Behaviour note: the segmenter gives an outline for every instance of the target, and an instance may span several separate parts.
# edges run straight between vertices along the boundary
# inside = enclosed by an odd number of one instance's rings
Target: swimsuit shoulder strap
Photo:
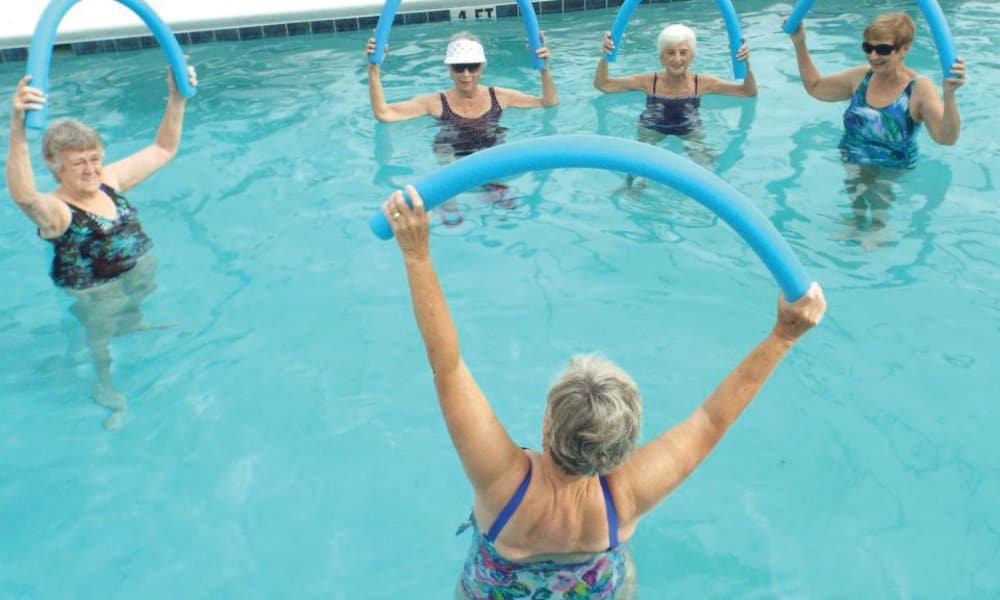
[[[442,104],[442,111],[440,119],[444,120],[453,114],[453,112],[450,107],[446,98],[445,93],[439,93],[440,100]]]
[[[488,89],[491,100],[491,110],[498,109],[500,108],[499,102],[496,95],[494,86],[490,86]]]
[[[525,455],[528,459],[528,471],[517,489],[506,505],[503,508],[486,535],[486,539],[491,542],[494,542],[502,530],[519,506],[525,495],[531,480],[532,468],[530,457]]]
[[[600,474],[599,478],[605,502],[607,520],[610,544],[608,549],[611,550],[618,546],[619,542],[618,535],[618,517],[614,501],[609,488],[606,477]]]
[[[656,89],[658,74],[654,72],[652,91],[652,95],[656,95]]]
[[[863,94],[866,92],[868,86],[873,75],[873,70],[869,69],[865,75],[862,81],[857,88],[857,92]]]
[[[698,75],[694,73],[694,95],[697,96],[698,94]]]

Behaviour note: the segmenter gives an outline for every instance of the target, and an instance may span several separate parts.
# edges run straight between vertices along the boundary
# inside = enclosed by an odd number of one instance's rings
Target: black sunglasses
[[[866,41],[862,43],[863,52],[867,55],[874,51],[877,54],[881,56],[887,56],[896,50],[897,46],[892,44],[878,44],[874,45]]]
[[[451,64],[450,67],[455,73],[460,73],[464,71],[471,73],[476,73],[480,68],[482,66],[481,63],[461,63],[459,64]]]

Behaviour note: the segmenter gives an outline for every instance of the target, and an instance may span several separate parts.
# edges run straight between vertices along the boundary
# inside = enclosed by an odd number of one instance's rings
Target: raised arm
[[[961,122],[955,95],[956,90],[965,83],[965,67],[963,59],[957,58],[951,69],[951,77],[944,80],[943,85],[943,97],[938,97],[937,89],[929,79],[921,78],[916,83],[914,109],[918,121],[923,121],[926,125],[929,133],[936,143],[947,145],[953,145],[959,137]]]
[[[558,93],[556,89],[549,65],[550,54],[543,37],[542,46],[536,51],[536,55],[544,60],[544,65],[540,72],[542,96],[535,96],[512,89],[506,88],[495,88],[498,95],[498,100],[503,108],[532,108],[553,106],[558,104]]]
[[[433,95],[422,95],[403,101],[390,104],[386,102],[383,88],[380,78],[380,65],[372,63],[366,60],[368,76],[368,82],[370,102],[373,115],[379,122],[393,122],[411,119],[430,114],[434,116],[431,110],[431,101]],[[369,38],[367,47],[366,56],[372,54],[375,48],[375,39]]]
[[[646,91],[645,79],[649,77],[644,74],[634,74],[615,78],[609,76],[609,65],[604,55],[614,49],[614,43],[610,36],[610,32],[606,32],[603,42],[601,55],[596,68],[593,83],[595,88],[605,93],[615,93],[638,90]]]
[[[738,51],[737,58],[746,63],[746,78],[740,83],[726,81],[710,75],[701,75],[700,88],[702,94],[715,94],[742,97],[752,97],[757,95],[758,90],[755,78],[749,60],[749,49],[744,41]]]
[[[636,518],[651,509],[683,481],[716,445],[757,393],[778,363],[800,336],[821,321],[826,307],[821,288],[814,282],[807,293],[794,304],[789,304],[780,296],[777,322],[768,336],[750,352],[693,413],[680,423],[638,449],[615,475],[619,489],[627,490],[625,497],[635,503],[625,507],[633,509],[628,514]]]
[[[36,110],[41,108],[46,99],[39,89],[28,86],[32,76],[26,75],[19,82],[12,100],[13,109],[12,114],[9,147],[6,168],[6,182],[11,196],[20,209],[35,223],[42,237],[50,238],[58,236],[68,227],[70,216],[68,207],[55,197],[38,191],[34,180],[24,121],[26,109]]]
[[[809,95],[823,101],[840,101],[850,99],[863,77],[868,68],[864,65],[852,68],[830,76],[823,77],[814,64],[806,44],[804,25],[800,24],[799,28],[791,36],[796,55],[797,64],[803,86]]]
[[[169,94],[166,108],[153,143],[133,154],[109,165],[104,168],[103,178],[108,185],[121,191],[125,192],[137,185],[172,160],[178,150],[182,133],[183,121],[186,99],[177,89],[171,70],[167,69],[167,82]],[[197,77],[193,67],[188,67],[188,76],[192,86],[197,86]]]
[[[407,186],[407,192],[413,203],[412,210],[397,190],[382,207],[402,252],[410,290],[413,310],[431,368],[442,412],[452,440],[467,475],[477,492],[484,493],[494,484],[512,471],[517,462],[524,460],[520,450],[507,433],[461,358],[457,333],[429,253],[429,219],[420,197],[412,186]]]

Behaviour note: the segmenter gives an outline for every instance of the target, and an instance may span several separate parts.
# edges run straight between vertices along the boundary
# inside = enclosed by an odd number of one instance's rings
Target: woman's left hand
[[[167,69],[167,82],[170,98],[173,99],[183,100],[184,96],[179,91],[176,85],[172,70],[169,66]],[[192,87],[197,87],[198,83],[196,71],[193,65],[188,65],[188,81]]]
[[[945,90],[953,92],[963,85],[966,81],[965,76],[965,67],[964,60],[957,57],[951,68],[951,77],[944,79],[943,86]]]
[[[382,210],[393,232],[401,251],[406,259],[417,259],[429,257],[429,216],[425,210],[423,200],[412,185],[407,185],[406,190],[412,202],[412,208],[406,201],[401,190],[395,191],[383,205]]]
[[[737,60],[744,61],[748,60],[750,52],[748,47],[745,41],[742,41],[737,53]]]
[[[546,63],[549,61],[550,55],[549,51],[546,45],[545,40],[544,32],[540,32],[540,42],[541,46],[535,51],[536,57],[543,59]]]

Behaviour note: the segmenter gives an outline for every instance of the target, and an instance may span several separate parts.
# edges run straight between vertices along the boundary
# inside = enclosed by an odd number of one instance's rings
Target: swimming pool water
[[[202,85],[188,108],[182,149],[174,163],[130,193],[156,246],[159,288],[144,304],[147,321],[177,325],[114,340],[114,381],[129,397],[128,421],[115,433],[100,428],[106,411],[89,400],[94,375],[68,300],[46,277],[50,252],[11,201],[0,205],[0,598],[449,598],[470,540],[453,534],[469,510],[471,494],[446,435],[410,309],[398,249],[371,236],[366,219],[391,190],[435,168],[430,119],[376,126],[368,109],[363,53],[366,32],[188,48]],[[958,93],[964,131],[956,147],[938,147],[922,132],[920,165],[898,183],[887,234],[853,236],[837,144],[843,105],[813,102],[799,84],[791,44],[779,28],[791,5],[752,0],[737,5],[761,92],[756,100],[705,98],[702,114],[719,173],[758,206],[789,240],[814,279],[823,283],[830,306],[826,321],[794,350],[728,437],[694,475],[643,522],[633,540],[642,598],[983,598],[1000,596],[1000,451],[996,442],[1000,295],[994,90],[1000,80],[993,50],[1000,41],[1000,11],[988,2],[943,2],[970,80]],[[690,412],[772,325],[776,288],[763,266],[731,230],[695,203],[653,183],[637,195],[616,193],[622,174],[567,169],[512,179],[520,197],[515,208],[491,207],[480,193],[460,197],[463,225],[433,230],[432,250],[460,332],[464,355],[516,442],[538,447],[546,386],[573,352],[599,350],[633,373],[645,396],[645,440]],[[78,115],[104,134],[110,160],[152,141],[165,96],[162,56],[148,52],[54,59],[51,116]],[[633,137],[641,95],[600,96],[590,85],[602,34],[615,16],[610,9],[543,17],[561,100],[557,109],[506,113],[507,140],[560,133],[595,133]],[[683,19],[700,32],[695,72],[730,75],[722,19],[709,1],[639,7],[612,74],[653,70],[655,33],[664,22]],[[396,28],[382,76],[390,100],[448,87],[440,55],[457,23]],[[815,60],[824,73],[860,63],[860,31],[873,14],[914,4],[894,0],[862,3],[818,2],[806,24]],[[487,43],[486,83],[537,90],[516,19],[472,26]],[[920,18],[910,66],[938,79],[932,39]],[[7,99],[24,66],[0,64]],[[40,186],[51,188],[35,135],[31,145]]]

